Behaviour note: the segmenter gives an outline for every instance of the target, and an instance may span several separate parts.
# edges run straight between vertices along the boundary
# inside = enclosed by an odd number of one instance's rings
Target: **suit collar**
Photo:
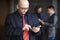
[[[53,13],[48,16],[52,16],[56,13]]]

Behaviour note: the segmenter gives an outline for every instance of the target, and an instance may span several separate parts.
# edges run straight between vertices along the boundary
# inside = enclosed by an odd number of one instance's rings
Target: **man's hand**
[[[43,24],[45,24],[45,22],[43,20],[39,19],[38,20]]]
[[[40,31],[40,27],[33,27],[31,30],[36,33]]]
[[[26,24],[24,28],[23,26],[23,30],[28,30],[28,32],[30,27],[31,29],[31,26],[27,24]]]

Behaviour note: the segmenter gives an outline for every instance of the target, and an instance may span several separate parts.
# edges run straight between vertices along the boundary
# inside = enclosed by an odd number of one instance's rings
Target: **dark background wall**
[[[57,13],[58,17],[58,23],[57,34],[57,40],[60,40],[60,0],[57,1],[58,5],[58,11],[57,9],[58,15]]]
[[[7,15],[9,12],[10,7],[9,4],[10,4],[9,1],[10,0],[0,0],[0,39],[1,40],[1,39],[4,40],[4,29],[5,19]]]
[[[5,34],[4,33],[5,30],[4,30],[5,28],[4,25],[5,25],[5,20],[7,15],[11,13],[11,12],[14,12],[17,9],[15,8],[15,4],[14,4],[15,3],[14,0],[0,0],[0,40],[5,40],[6,38],[5,38]],[[59,14],[60,14],[60,0],[58,0],[56,1],[54,0],[54,3],[53,0],[29,0],[30,3],[30,9],[29,10],[30,13],[34,13],[34,9],[36,5],[40,4],[43,7],[43,11],[46,14],[46,7],[52,4],[55,5],[55,8],[58,8],[58,9],[56,9],[57,10],[58,19],[59,19]],[[60,20],[58,20],[57,36],[56,37],[57,40],[60,40],[60,37],[59,36],[60,36],[60,23],[59,24]],[[55,4],[56,4],[56,2],[57,2],[58,5],[57,5],[57,7],[56,6]],[[45,37],[44,37],[45,38]],[[45,40],[45,39],[44,40]]]
[[[58,19],[59,17],[58,22],[58,26],[60,26],[60,0],[58,0]],[[60,27],[59,28],[60,30]]]

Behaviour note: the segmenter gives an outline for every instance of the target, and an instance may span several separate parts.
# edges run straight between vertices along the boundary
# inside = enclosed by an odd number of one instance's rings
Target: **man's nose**
[[[23,12],[27,11],[25,10],[24,8]]]

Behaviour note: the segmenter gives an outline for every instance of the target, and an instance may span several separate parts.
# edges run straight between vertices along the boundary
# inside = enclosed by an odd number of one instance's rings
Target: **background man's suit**
[[[56,32],[57,25],[56,27],[57,23],[57,16],[54,12],[54,14],[50,15],[46,22],[45,21],[45,26],[48,28],[46,29],[48,34],[48,40],[55,40]]]

